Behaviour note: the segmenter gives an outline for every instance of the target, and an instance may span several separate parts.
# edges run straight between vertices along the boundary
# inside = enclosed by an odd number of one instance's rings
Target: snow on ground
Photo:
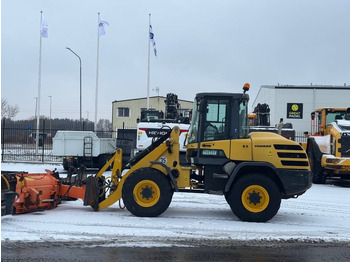
[[[282,200],[281,207],[276,216],[267,223],[259,223],[243,222],[233,215],[223,196],[189,193],[174,193],[173,200],[167,211],[158,217],[152,218],[135,217],[125,209],[120,209],[118,202],[106,209],[95,213],[90,206],[83,206],[82,200],[62,202],[56,209],[12,216],[5,216],[1,218],[1,241],[74,242],[83,241],[108,245],[112,245],[116,243],[126,245],[156,245],[170,239],[180,239],[189,241],[202,239],[211,240],[232,240],[245,241],[249,240],[324,242],[350,241],[350,203],[349,198],[350,188],[327,184],[325,185],[314,185],[303,195],[296,199]],[[44,168],[63,170],[61,166],[49,164],[43,165],[8,164],[3,162],[1,170],[10,170],[34,172],[43,172]]]

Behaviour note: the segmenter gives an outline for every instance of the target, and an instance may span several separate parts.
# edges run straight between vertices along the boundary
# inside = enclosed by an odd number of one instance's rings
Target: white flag
[[[106,21],[101,20],[99,16],[98,20],[99,24],[98,25],[98,36],[101,37],[101,36],[106,34],[105,29],[105,25],[109,26],[109,23]]]
[[[150,26],[150,44],[151,42],[154,50],[154,53],[157,58],[156,42],[155,44],[154,36],[151,24]]]
[[[46,38],[48,38],[48,25],[46,20],[44,16],[42,14],[41,25],[40,31],[41,37]]]

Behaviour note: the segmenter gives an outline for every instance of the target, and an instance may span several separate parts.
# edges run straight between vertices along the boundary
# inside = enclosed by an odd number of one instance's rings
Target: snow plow
[[[223,195],[235,215],[243,221],[264,222],[273,218],[279,210],[282,199],[294,198],[304,193],[311,185],[312,176],[307,155],[301,146],[295,142],[284,138],[276,134],[265,132],[248,133],[247,111],[249,97],[246,93],[250,86],[246,83],[243,94],[221,93],[201,93],[196,95],[192,119],[187,142],[186,158],[190,166],[182,166],[179,161],[180,149],[180,128],[175,125],[170,133],[163,136],[129,161],[123,170],[122,165],[122,149],[117,149],[114,155],[96,175],[87,177],[83,172],[74,176],[70,175],[64,179],[55,177],[55,172],[47,173],[57,180],[48,187],[41,190],[51,190],[44,200],[44,192],[40,193],[40,189],[33,190],[35,197],[30,196],[30,200],[36,203],[51,203],[51,207],[65,198],[81,198],[85,205],[89,205],[96,211],[106,208],[122,199],[127,210],[136,216],[147,217],[153,217],[158,216],[165,212],[171,203],[174,192],[191,192]],[[20,195],[29,191],[25,189],[16,187],[16,192]],[[20,205],[25,205],[29,195],[26,195]],[[29,173],[27,178],[23,174],[24,180],[31,178]],[[112,171],[105,172],[112,165]],[[22,176],[16,174],[17,180]]]
[[[85,188],[91,188],[91,184],[98,185],[99,180],[92,176],[84,179],[78,173],[75,177],[75,181],[70,181],[66,178],[60,178],[58,172],[49,170],[45,170],[45,173],[10,172],[2,172],[1,178],[2,182],[2,193],[1,197],[2,203],[2,215],[13,214],[19,214],[37,211],[49,210],[55,208],[60,204],[62,200],[67,200],[79,198],[85,200],[83,205],[90,205],[95,208],[96,204],[92,201],[95,199],[86,197],[85,193],[89,191]],[[98,189],[93,189],[98,193]]]

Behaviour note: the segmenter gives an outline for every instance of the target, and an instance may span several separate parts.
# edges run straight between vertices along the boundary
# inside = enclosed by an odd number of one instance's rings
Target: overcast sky
[[[261,85],[288,84],[292,85],[309,84],[343,85],[350,84],[350,33],[350,0],[195,0],[136,0],[132,1],[98,0],[62,0],[58,1],[38,0],[1,0],[1,96],[10,104],[19,106],[20,111],[16,119],[25,119],[35,116],[35,98],[38,94],[40,10],[48,22],[49,37],[42,40],[41,115],[49,116],[50,100],[48,96],[52,96],[52,117],[79,119],[79,59],[64,48],[69,47],[82,58],[83,117],[93,121],[95,112],[96,67],[97,49],[97,13],[111,25],[106,28],[106,34],[100,38],[98,119],[103,118],[111,119],[112,101],[143,97],[147,96],[148,21],[150,12],[152,16],[152,25],[158,53],[158,57],[151,56],[151,96],[158,94],[152,90],[159,86],[159,94],[176,93],[180,99],[193,100],[196,93],[217,91],[228,92],[241,92],[243,84],[247,82],[251,84],[250,97],[254,99]]]

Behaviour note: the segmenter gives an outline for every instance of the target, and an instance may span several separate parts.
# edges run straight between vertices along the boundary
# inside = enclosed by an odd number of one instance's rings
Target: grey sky
[[[350,0],[239,0],[190,0],[186,1],[172,0],[97,1],[87,0],[62,0],[58,1],[36,0],[3,0],[1,14],[1,95],[10,104],[19,106],[20,112],[16,119],[25,119],[34,116],[38,84],[40,10],[43,11],[49,27],[49,37],[42,40],[42,52],[41,115],[49,116],[49,96],[53,96],[52,117],[79,119],[79,59],[64,47],[69,47],[82,58],[83,74],[83,117],[94,121],[96,74],[97,36],[97,13],[101,12],[101,18],[109,22],[105,35],[100,38],[99,97],[98,118],[111,118],[112,101],[147,96],[148,13],[152,13],[152,25],[159,58],[151,57],[151,89],[159,87],[161,96],[171,92],[186,100],[193,100],[196,93],[208,91],[241,92],[243,84],[248,81],[251,85],[250,96],[254,99],[260,86],[268,84],[316,84],[341,85],[350,83],[349,44]],[[151,96],[158,94],[151,90]]]

